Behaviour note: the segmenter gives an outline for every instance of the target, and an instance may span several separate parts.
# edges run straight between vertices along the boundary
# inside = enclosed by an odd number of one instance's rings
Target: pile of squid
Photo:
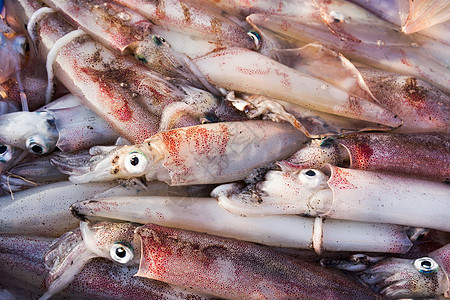
[[[0,0],[0,252],[0,299],[434,299],[450,298],[450,2],[443,0],[253,0]]]

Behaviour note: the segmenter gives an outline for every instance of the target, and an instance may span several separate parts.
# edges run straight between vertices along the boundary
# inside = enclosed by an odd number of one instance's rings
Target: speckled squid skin
[[[447,245],[430,253],[429,257],[433,258],[439,265],[441,269],[445,274],[447,281],[447,285],[444,293],[445,297],[450,298],[450,244],[447,244]]]
[[[293,169],[302,168],[320,168],[327,163],[338,166],[344,166],[348,164],[350,168],[374,171],[395,173],[427,178],[440,181],[448,180],[450,176],[450,138],[449,134],[429,133],[412,133],[408,134],[392,133],[361,133],[344,136],[336,139],[331,138],[326,140],[312,140],[309,145],[301,149],[281,164]]]
[[[164,227],[149,224],[136,229],[136,233],[142,238],[142,254],[139,272],[135,275],[159,280],[182,286],[189,286],[196,290],[216,296],[231,299],[382,299],[365,287],[349,280],[341,275],[329,271],[315,265],[297,260],[263,247],[240,241],[183,230]]]
[[[253,94],[258,94],[303,106],[307,108],[350,118],[383,124],[394,128],[399,126],[403,123],[396,115],[375,103],[347,92],[324,81],[293,69],[257,52],[242,48],[229,48],[214,52],[199,58],[194,61],[198,68],[206,77],[210,83],[232,90]]]
[[[307,138],[302,133],[297,132],[286,123],[275,123],[268,121],[255,121],[251,122],[233,122],[199,125],[162,132],[151,138],[154,142],[153,144],[164,153],[163,166],[170,172],[170,185],[205,184],[232,181],[242,179],[255,168],[261,167],[274,161],[278,157],[287,156],[298,148]]]
[[[450,135],[446,134],[412,134],[368,133],[349,136],[338,139],[338,143],[346,148],[349,152],[351,168],[385,172],[399,173],[413,176],[430,178],[436,180],[443,181],[450,178]]]
[[[113,1],[109,0],[80,1],[60,0],[46,0],[45,3],[56,10],[64,16],[69,16],[66,20],[70,20],[74,26],[79,26],[91,32],[95,38],[107,45],[122,52],[130,45],[143,39],[153,24],[142,16],[132,10]]]
[[[358,69],[371,91],[381,104],[397,114],[404,122],[402,126],[396,129],[396,132],[437,132],[450,133],[450,97],[438,89],[423,81],[415,77],[396,74],[374,69],[360,68]]]
[[[328,211],[320,216],[340,219],[357,220],[369,222],[398,224],[416,227],[432,228],[444,231],[450,231],[450,224],[448,220],[448,213],[450,209],[450,188],[447,184],[409,177],[369,171],[343,168],[328,165],[324,167],[328,174],[331,174],[327,183],[333,194],[332,204],[327,207]]]
[[[221,10],[209,5],[208,1],[176,0],[155,1],[149,0],[117,0],[115,1],[134,9],[151,20],[155,24],[164,26],[172,30],[189,34],[206,39],[212,44],[216,44],[217,48],[232,47],[242,47],[251,49],[254,45],[252,39],[247,35],[245,30],[232,21],[221,15]]]

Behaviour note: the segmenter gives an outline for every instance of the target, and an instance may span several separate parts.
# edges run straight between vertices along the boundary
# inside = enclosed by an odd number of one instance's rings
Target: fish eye
[[[29,152],[39,155],[47,153],[49,150],[47,146],[45,144],[40,138],[36,137],[32,137],[26,140],[26,148],[27,148]]]
[[[146,157],[143,153],[135,151],[134,151],[130,153],[125,157],[125,167],[128,172],[133,173],[142,173],[145,169],[147,167],[148,161]]]
[[[113,260],[119,263],[124,264],[125,264],[132,260],[134,256],[134,253],[132,247],[129,243],[123,242],[117,242],[111,247],[110,251],[110,255]]]
[[[261,46],[261,37],[256,31],[250,30],[252,31],[248,31],[247,34],[253,41],[255,46],[255,50],[259,50]]]
[[[417,270],[422,273],[431,273],[436,271],[439,269],[439,265],[431,258],[427,257],[421,257],[423,258],[419,258],[414,261],[414,265]]]
[[[152,39],[158,46],[161,45],[167,41],[162,37],[157,35],[152,35]]]
[[[12,158],[13,148],[9,145],[0,145],[0,162],[3,163],[7,162]]]

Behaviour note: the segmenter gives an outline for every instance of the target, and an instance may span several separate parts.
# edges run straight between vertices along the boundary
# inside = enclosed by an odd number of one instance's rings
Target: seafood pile
[[[0,299],[361,299],[450,298],[450,35],[450,2],[442,0],[252,0],[4,0],[0,2],[0,184]]]

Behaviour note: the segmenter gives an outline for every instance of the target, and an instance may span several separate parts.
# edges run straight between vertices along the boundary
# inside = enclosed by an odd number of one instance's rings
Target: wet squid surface
[[[450,105],[449,4],[444,0],[412,1],[281,0],[277,1],[149,0],[0,0],[0,258],[0,299],[439,299],[450,298],[450,142],[449,127]]]

